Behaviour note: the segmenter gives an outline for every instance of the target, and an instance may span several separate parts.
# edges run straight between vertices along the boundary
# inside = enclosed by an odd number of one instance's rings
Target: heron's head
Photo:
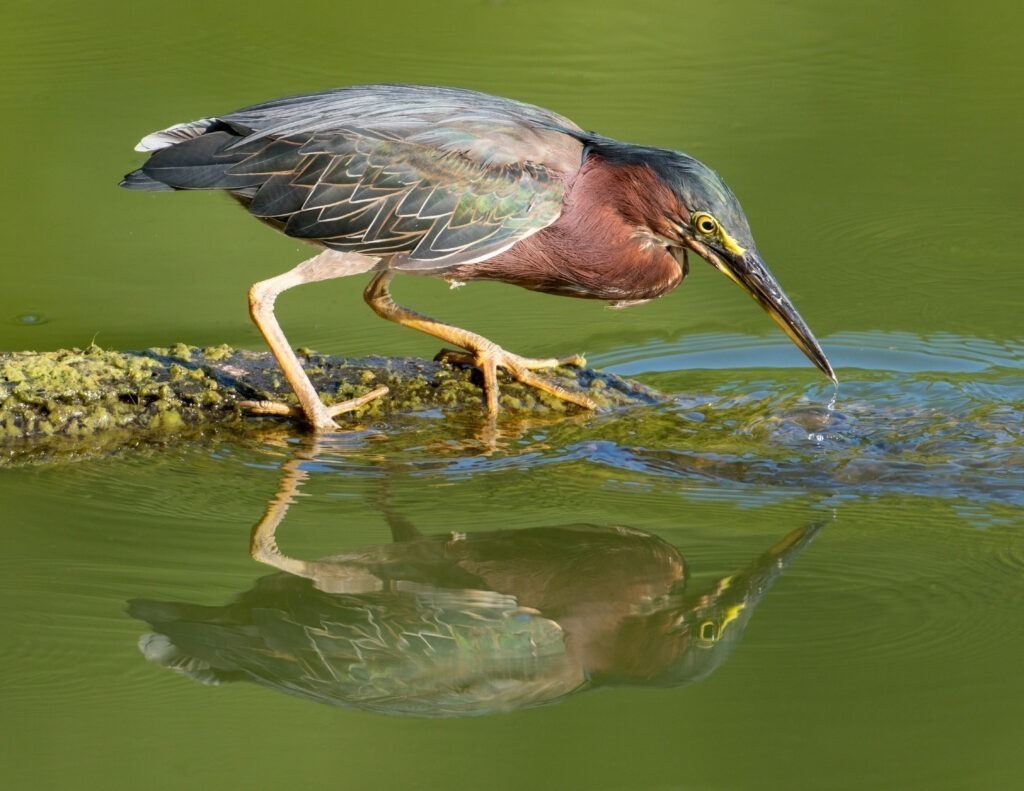
[[[646,162],[674,193],[681,208],[680,216],[668,219],[680,244],[686,249],[692,250],[736,283],[754,298],[813,363],[835,382],[836,376],[821,347],[757,251],[746,217],[736,197],[717,173],[695,158],[679,152],[662,149],[647,149]]]

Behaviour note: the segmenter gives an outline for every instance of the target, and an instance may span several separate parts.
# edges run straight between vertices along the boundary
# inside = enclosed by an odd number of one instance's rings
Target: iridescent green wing
[[[225,171],[227,179],[262,176],[262,184],[245,186],[238,192],[249,201],[249,212],[279,227],[286,235],[316,241],[331,249],[374,255],[394,255],[393,266],[405,269],[433,269],[485,259],[553,222],[561,213],[564,190],[562,179],[545,166],[527,162],[489,164],[472,159],[459,152],[440,149],[365,130],[348,129],[303,136],[245,141],[230,150],[231,157],[245,156]]]
[[[311,95],[287,97],[220,116],[174,126],[145,137],[138,149],[151,152],[150,159],[122,183],[132,189],[227,189],[249,207],[251,212],[289,235],[317,242],[333,249],[392,257],[393,268],[434,271],[487,258],[553,222],[561,212],[565,186],[581,166],[582,150],[575,124],[554,112],[520,102],[459,89],[401,85],[377,85],[339,89]]]
[[[368,129],[346,128],[274,138],[245,136],[217,121],[196,136],[154,152],[140,170],[129,176],[145,188],[226,189],[240,199],[253,214],[291,236],[316,242],[333,249],[377,256],[391,255],[393,268],[435,270],[488,258],[556,220],[562,209],[564,186],[562,174],[548,165],[509,156],[507,148],[498,152],[505,157],[477,158],[456,147],[442,147]],[[464,130],[452,129],[446,140],[459,140]]]

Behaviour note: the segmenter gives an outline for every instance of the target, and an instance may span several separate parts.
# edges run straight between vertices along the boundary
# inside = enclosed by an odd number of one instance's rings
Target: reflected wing
[[[228,607],[211,607],[184,603],[135,600],[128,602],[130,616],[149,622],[156,632],[143,635],[138,645],[146,659],[209,685],[244,679],[313,701],[388,713],[432,717],[474,715],[544,704],[581,688],[585,682],[581,668],[567,653],[563,628],[536,611],[519,606],[514,597],[487,591],[433,589],[428,585],[410,585],[410,590],[353,595],[318,592],[305,579],[279,574],[263,580]]]
[[[154,149],[149,161],[124,184],[139,188],[228,189],[255,214],[291,236],[311,240],[340,251],[395,256],[392,266],[405,269],[438,269],[485,259],[555,221],[562,209],[565,179],[579,167],[581,144],[562,129],[576,128],[569,121],[541,108],[466,91],[405,86],[371,86],[279,100],[218,118],[178,126],[148,136],[141,145]]]

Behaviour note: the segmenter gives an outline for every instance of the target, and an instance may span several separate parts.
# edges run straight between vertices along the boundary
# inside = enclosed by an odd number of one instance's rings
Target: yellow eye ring
[[[694,216],[693,221],[693,225],[702,235],[711,236],[716,234],[719,226],[717,222],[711,215],[704,213],[699,213]]]

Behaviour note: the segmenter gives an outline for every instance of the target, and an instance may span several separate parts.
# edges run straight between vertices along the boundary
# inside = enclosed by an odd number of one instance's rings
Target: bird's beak
[[[698,254],[739,285],[757,301],[798,347],[819,369],[837,383],[837,378],[827,358],[813,334],[783,291],[769,269],[756,251],[737,249],[737,253],[726,258],[697,239],[688,236],[684,242]]]

